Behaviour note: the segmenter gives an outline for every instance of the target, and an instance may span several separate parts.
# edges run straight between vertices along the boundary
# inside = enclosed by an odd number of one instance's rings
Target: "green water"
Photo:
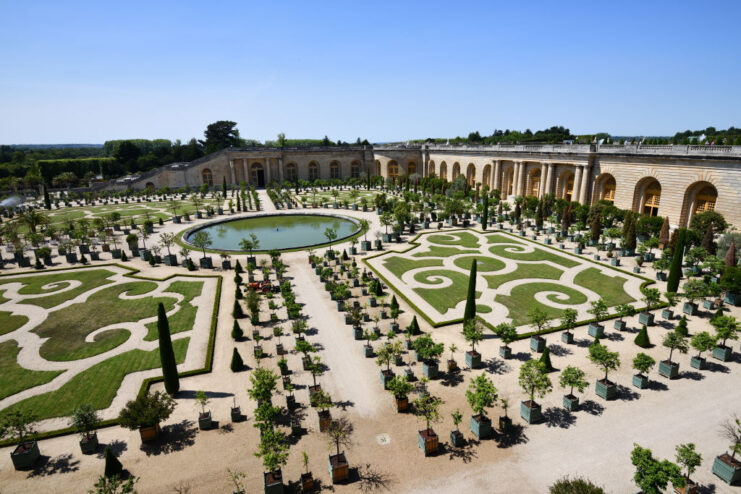
[[[210,249],[243,251],[240,245],[241,240],[249,237],[249,233],[254,233],[259,241],[258,250],[285,249],[290,249],[319,244],[326,243],[327,239],[324,233],[328,228],[333,228],[337,234],[335,242],[355,233],[360,228],[351,220],[336,217],[319,215],[275,215],[246,218],[210,225],[196,231],[207,231],[213,240]],[[189,234],[185,241],[190,241],[195,231]]]

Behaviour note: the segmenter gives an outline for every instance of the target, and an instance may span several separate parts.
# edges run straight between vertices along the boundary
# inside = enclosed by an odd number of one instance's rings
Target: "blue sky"
[[[741,31],[738,27],[741,1],[561,2],[287,2],[53,2],[0,0],[0,143],[98,143],[115,138],[200,138],[207,124],[223,118],[236,121],[243,137],[272,140],[280,131],[291,137],[367,138],[372,141],[463,135],[475,129],[489,135],[495,128],[538,129],[561,124],[577,133],[610,132],[617,135],[666,135],[688,128],[741,126]]]

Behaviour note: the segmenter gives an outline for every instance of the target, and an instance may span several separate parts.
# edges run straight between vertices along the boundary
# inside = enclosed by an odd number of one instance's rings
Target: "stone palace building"
[[[741,225],[741,146],[647,145],[589,145],[569,144],[462,146],[421,144],[405,145],[292,148],[229,148],[188,163],[173,163],[141,175],[119,180],[109,186],[116,188],[172,187],[220,185],[225,177],[228,184],[246,183],[260,187],[272,181],[282,182],[353,177],[363,178],[368,173],[385,177],[408,175],[436,176],[452,181],[462,174],[471,186],[478,184],[501,190],[503,196],[554,194],[558,197],[590,204],[602,199],[612,201],[617,207],[651,215],[669,216],[672,226],[686,226],[694,213],[715,209],[734,225]]]

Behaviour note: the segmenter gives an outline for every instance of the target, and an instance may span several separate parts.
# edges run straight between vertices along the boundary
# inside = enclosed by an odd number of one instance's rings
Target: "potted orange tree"
[[[199,429],[203,430],[207,430],[211,428],[213,424],[211,413],[211,411],[206,411],[205,407],[207,406],[210,400],[204,391],[197,391],[195,395],[195,400],[197,404],[201,406],[201,411],[198,419]]]
[[[17,444],[17,445],[11,453],[11,459],[15,469],[19,470],[32,468],[40,456],[40,451],[36,439],[28,439],[36,436],[34,425],[37,417],[31,412],[15,410],[7,413],[0,422],[0,439],[10,435]]]
[[[408,407],[408,394],[413,391],[414,385],[408,382],[407,376],[393,376],[387,383],[386,389],[391,392],[394,396],[396,404],[397,412],[404,412]]]
[[[83,454],[91,454],[96,452],[98,448],[98,439],[95,430],[101,422],[96,410],[89,404],[81,404],[74,409],[70,419],[69,425],[77,430],[81,438],[79,442],[81,450]]]
[[[678,375],[679,365],[680,364],[671,360],[673,352],[676,350],[684,354],[688,352],[689,347],[685,338],[684,335],[675,330],[665,334],[662,345],[670,349],[670,353],[668,359],[664,360],[659,363],[659,374],[670,379],[675,379]]]
[[[610,352],[604,344],[594,343],[589,348],[589,359],[604,370],[605,374],[604,378],[597,381],[596,386],[596,394],[601,397],[607,400],[614,399],[617,395],[617,387],[613,382],[609,381],[608,376],[609,371],[617,369],[620,365],[619,353],[615,352]]]
[[[451,444],[456,447],[459,447],[463,445],[464,439],[463,435],[460,431],[459,427],[462,420],[462,415],[460,410],[456,409],[451,415],[453,422],[456,427],[454,431],[451,431],[450,436]]]
[[[639,372],[633,375],[632,381],[632,385],[640,389],[645,389],[648,385],[648,373],[656,365],[655,359],[644,353],[641,352],[636,355],[632,362],[633,368]]]
[[[741,479],[741,461],[735,459],[735,454],[741,454],[741,418],[735,415],[722,424],[721,431],[722,437],[726,439],[730,444],[730,455],[726,453],[720,455],[715,458],[711,472],[720,478],[730,485],[737,484]]]
[[[347,481],[349,477],[349,465],[344,450],[340,451],[342,447],[348,448],[352,444],[351,439],[354,429],[352,422],[343,417],[332,422],[326,431],[330,448],[334,446],[336,453],[333,455],[329,455],[328,459],[330,476],[333,484],[340,482]]]
[[[430,425],[440,420],[439,409],[442,404],[442,400],[429,394],[422,394],[418,399],[414,401],[416,415],[424,419],[426,425],[425,429],[418,431],[418,444],[425,457],[435,454],[438,450],[439,442],[437,435]]]
[[[176,404],[172,397],[167,393],[160,391],[152,393],[147,392],[128,402],[119,414],[119,424],[123,427],[132,430],[138,429],[143,442],[154,440],[158,437],[161,430],[160,423],[170,417],[175,408]]]
[[[494,331],[504,344],[499,350],[499,354],[504,360],[511,358],[511,349],[508,345],[517,339],[518,334],[515,326],[510,323],[501,323],[495,327]]]
[[[715,358],[724,362],[730,360],[732,353],[732,348],[726,345],[727,340],[736,340],[738,339],[736,318],[732,316],[722,316],[711,319],[711,324],[715,328],[717,341],[720,342],[712,351],[712,356]]]
[[[559,378],[559,384],[561,388],[569,388],[571,392],[563,397],[563,404],[566,409],[570,411],[577,411],[579,408],[579,398],[574,395],[574,388],[578,389],[578,392],[582,393],[588,384],[584,377],[585,375],[584,371],[574,366],[567,366],[562,372]]]
[[[466,392],[466,397],[474,414],[471,418],[471,430],[479,440],[490,436],[492,431],[491,421],[486,414],[486,409],[491,407],[496,403],[498,396],[498,392],[492,381],[484,373],[472,379]]]
[[[562,326],[567,330],[561,334],[561,339],[563,343],[569,344],[573,344],[574,340],[573,330],[576,325],[578,314],[576,310],[571,308],[568,308],[564,310],[561,320]]]
[[[475,345],[483,339],[483,331],[480,322],[475,319],[471,319],[465,322],[464,321],[463,334],[465,340],[471,344],[471,350],[467,352],[465,357],[466,363],[471,369],[475,369],[481,367],[481,354],[475,350]]]
[[[521,366],[519,376],[518,382],[524,393],[528,396],[529,400],[521,402],[520,415],[527,423],[532,424],[540,422],[542,419],[541,405],[535,402],[535,397],[543,397],[552,390],[552,383],[548,375],[548,371],[543,363],[538,360],[533,359],[526,362]]]
[[[675,486],[675,491],[679,494],[697,494],[697,484],[691,480],[691,475],[702,463],[702,456],[695,449],[695,445],[692,443],[676,445],[676,456],[675,456],[677,463],[685,468],[687,473],[684,475],[685,483],[684,487]]]
[[[691,367],[701,370],[706,368],[706,359],[702,357],[702,353],[714,349],[717,340],[706,331],[703,331],[695,334],[691,339],[690,343],[693,348],[699,352],[696,356],[692,356],[690,361]]]
[[[308,465],[309,458],[306,452],[304,450],[302,453],[302,459],[305,471],[306,472],[301,474],[301,484],[302,492],[311,492],[314,488],[314,483],[312,474],[309,470]]]

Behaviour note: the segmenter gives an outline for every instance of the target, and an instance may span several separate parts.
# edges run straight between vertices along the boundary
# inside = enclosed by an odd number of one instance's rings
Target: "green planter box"
[[[520,413],[521,417],[529,424],[535,424],[541,422],[543,419],[541,407],[539,404],[533,402],[531,407],[529,401],[525,402],[521,402]]]
[[[393,371],[388,370],[383,370],[381,371],[380,372],[380,381],[384,388],[386,391],[388,382],[394,377],[394,375]]]
[[[662,318],[668,320],[672,320],[674,316],[673,310],[669,309],[663,309],[661,313]]]
[[[712,473],[714,474],[730,485],[737,485],[741,480],[741,463],[736,463],[734,466],[723,459],[730,460],[730,455],[725,454],[715,458],[712,468]]]
[[[481,365],[481,354],[477,352],[469,352],[471,351],[465,353],[465,359],[466,363],[470,368],[475,369],[479,368]]]
[[[362,327],[357,327],[353,328],[353,335],[355,340],[361,340],[363,336],[363,334]]]
[[[710,300],[704,300],[703,303],[703,308],[709,310],[713,310],[715,307],[714,301]]]
[[[726,292],[724,298],[724,303],[730,305],[734,306],[738,306],[741,305],[741,297],[739,294],[731,292]]]
[[[698,308],[696,303],[684,302],[682,312],[685,314],[692,316],[696,315],[697,311]]]
[[[430,361],[424,361],[423,364],[423,372],[426,377],[430,379],[434,379],[438,377],[438,363]]]
[[[450,436],[450,440],[451,444],[455,447],[460,447],[465,443],[463,434],[459,431],[451,431]]]
[[[611,400],[617,398],[617,386],[613,383],[609,381],[605,382],[599,379],[596,383],[596,387],[595,391],[597,395],[606,400]]]
[[[700,370],[704,370],[706,367],[706,359],[704,358],[694,356],[692,357],[691,358],[690,363],[691,367]]]
[[[199,415],[198,423],[200,430],[210,430],[213,424],[211,413],[210,411],[206,411],[208,412]]]
[[[490,437],[492,433],[491,421],[488,417],[481,415],[475,415],[471,417],[470,428],[472,433],[479,439],[484,439]]]
[[[654,314],[652,313],[642,312],[640,313],[639,314],[639,324],[643,324],[649,326],[655,325],[654,324]]]
[[[544,351],[546,342],[545,339],[539,336],[531,336],[530,341],[530,349],[538,353],[542,353]]]
[[[563,404],[566,409],[570,411],[578,411],[580,403],[579,402],[579,398],[573,395],[564,395],[563,398]]]
[[[11,454],[11,458],[13,465],[16,470],[31,469],[40,456],[38,444],[36,441],[27,441],[17,446]]]
[[[659,374],[670,379],[675,379],[678,375],[679,368],[679,364],[674,362],[668,361],[661,361],[659,364]]]
[[[600,338],[600,339],[604,337],[604,326],[600,324],[594,323],[590,323],[588,327],[588,333],[590,336]]]
[[[363,349],[364,355],[366,358],[371,358],[373,355],[373,346],[363,345]]]
[[[712,357],[721,361],[725,362],[729,361],[732,355],[732,348],[724,346],[718,346],[712,350]]]
[[[93,431],[93,433],[79,441],[80,446],[82,454],[92,454],[97,452],[99,444],[97,433]]]
[[[623,331],[626,329],[627,325],[626,321],[616,320],[614,322],[614,329],[619,331]]]
[[[613,258],[610,260],[610,264],[615,267],[620,266],[620,259],[618,258]]]
[[[361,250],[363,251],[367,251],[371,250],[371,242],[369,241],[361,241]]]
[[[437,435],[431,429],[427,431],[418,431],[418,444],[423,453],[425,457],[432,455],[436,453],[439,445]]]
[[[266,472],[263,477],[264,483],[264,494],[284,494],[284,486],[282,480],[282,474],[279,468],[274,472]]]
[[[639,389],[643,389],[647,388],[648,384],[648,377],[641,374],[635,374],[632,378],[632,382],[633,386],[639,388]]]
[[[563,332],[561,335],[561,341],[564,343],[569,344],[573,344],[574,340],[574,336],[573,333],[569,332]]]
[[[510,347],[506,346],[501,346],[499,349],[499,353],[500,357],[506,360],[507,359],[511,358],[512,351]]]

